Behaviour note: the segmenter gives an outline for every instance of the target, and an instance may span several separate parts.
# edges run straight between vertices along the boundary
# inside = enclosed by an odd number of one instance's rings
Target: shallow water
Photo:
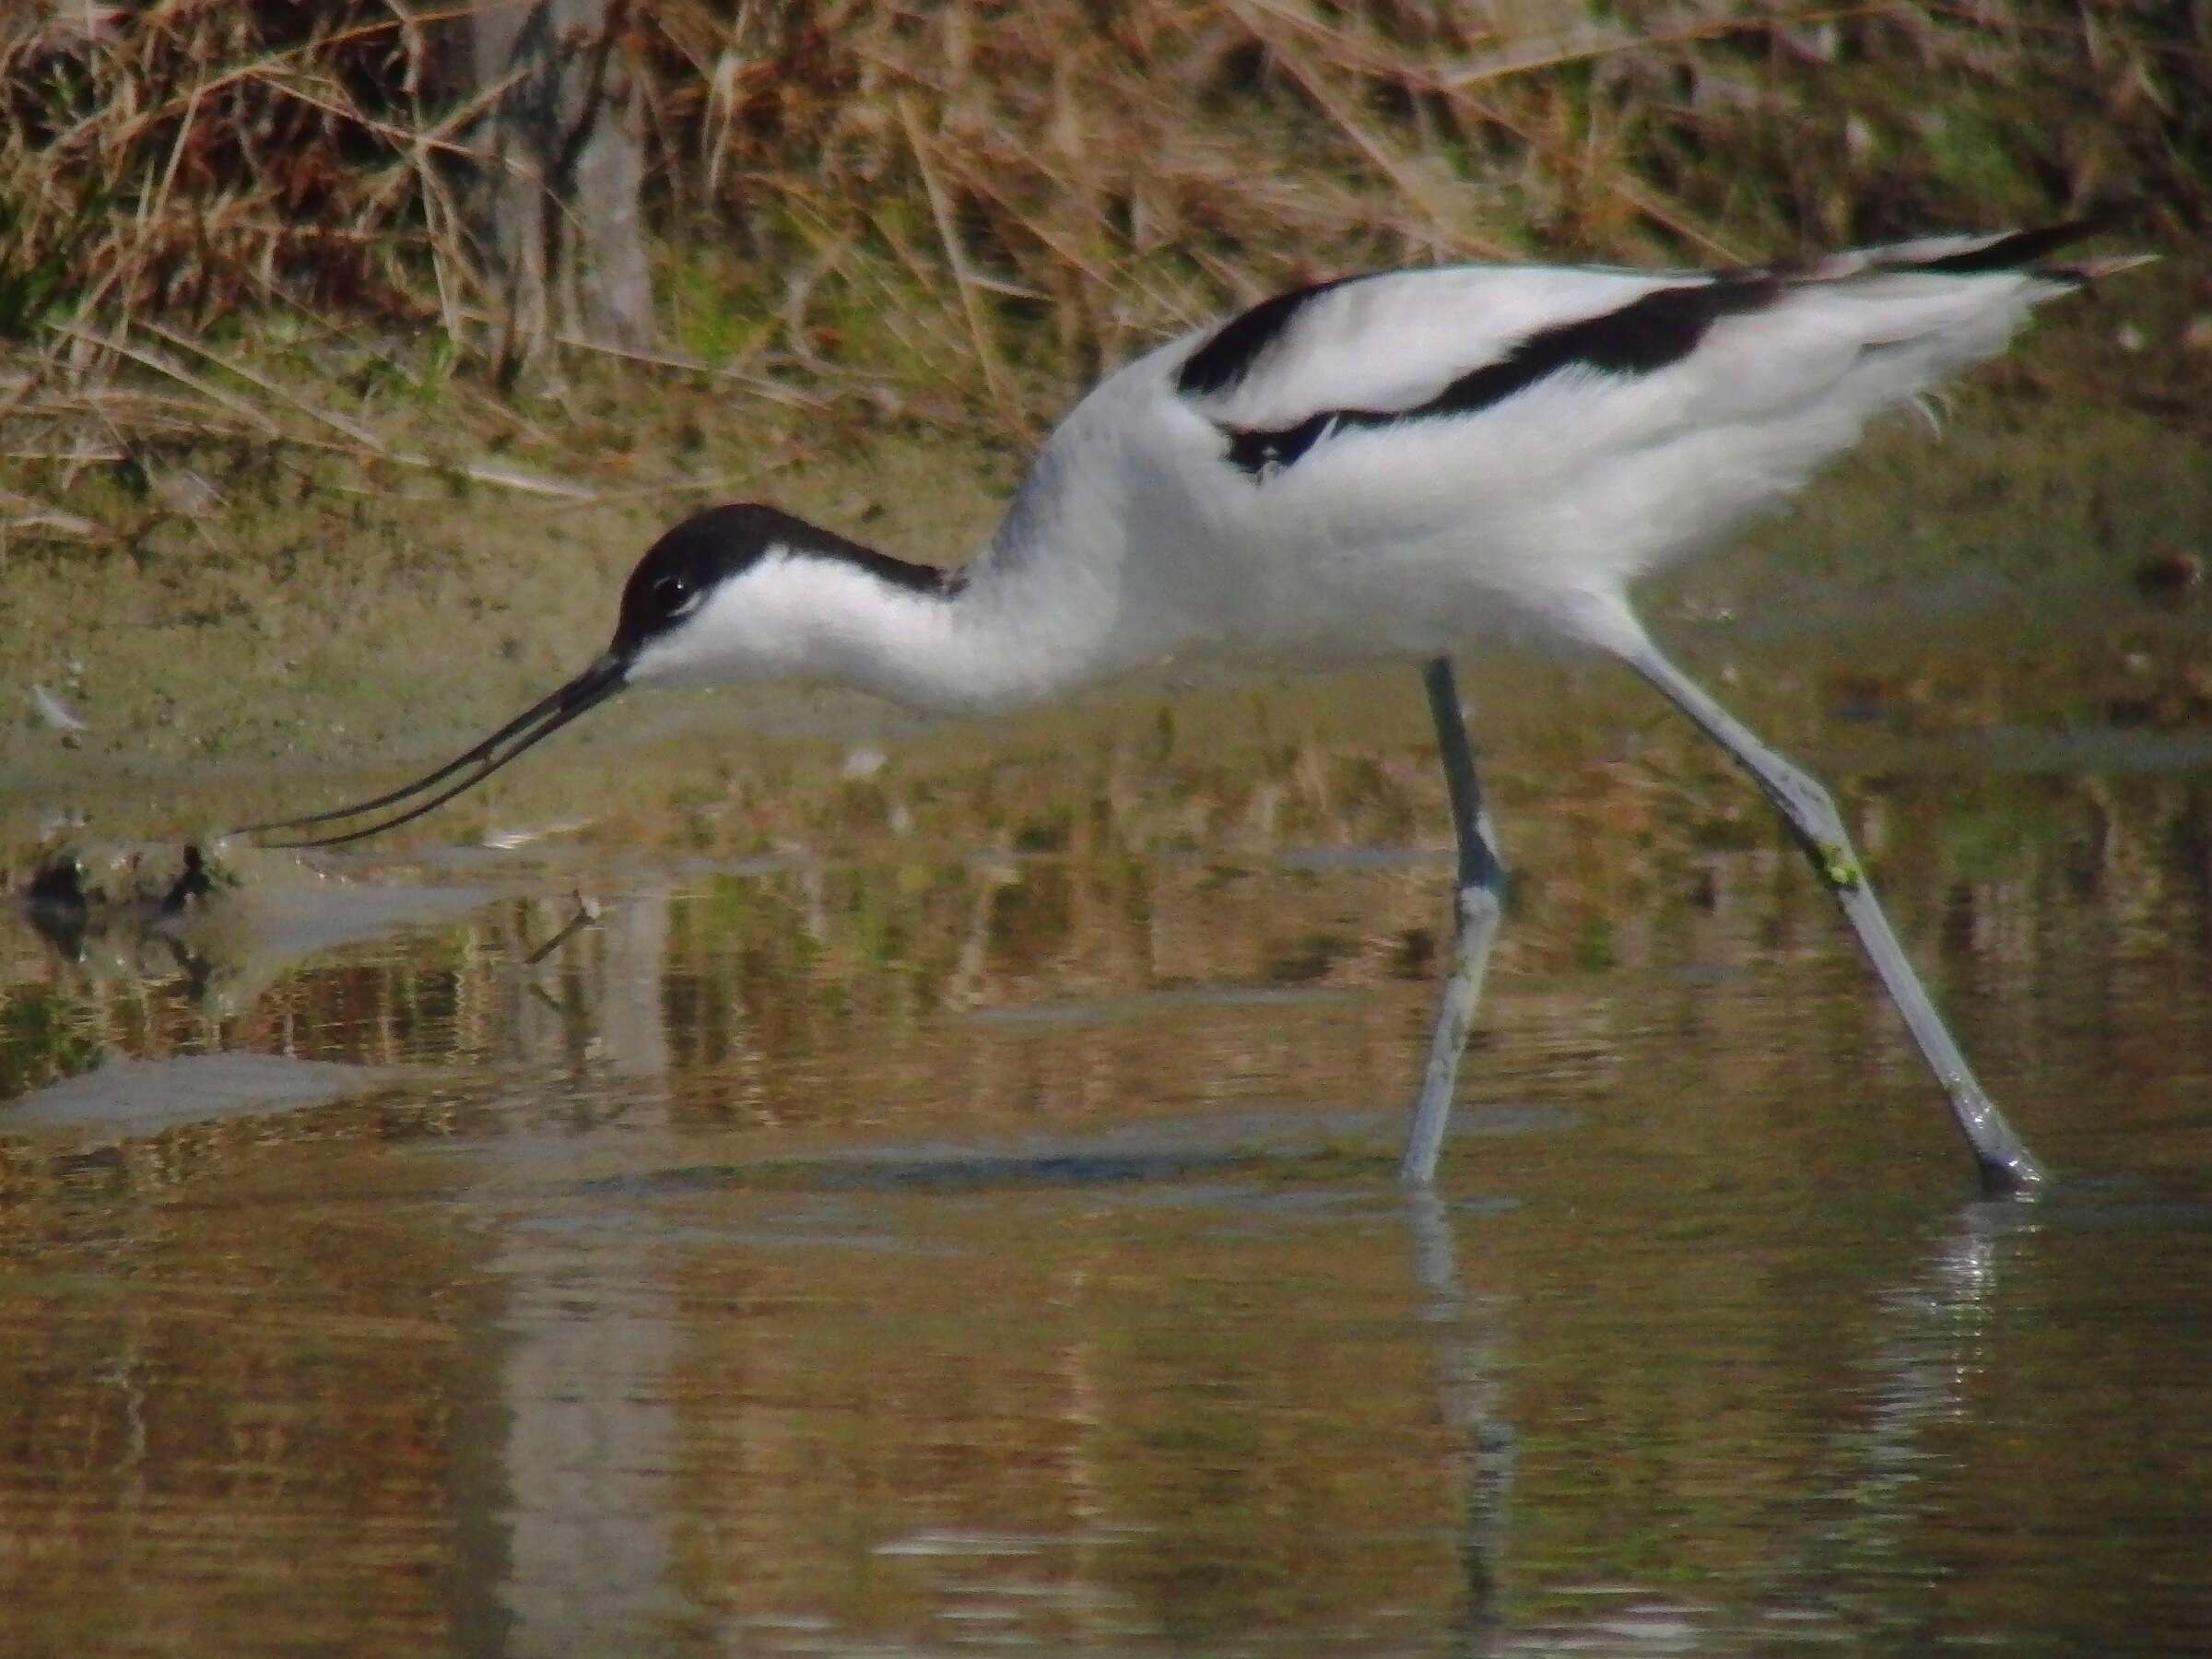
[[[1877,792],[1850,791],[1903,933],[1989,1082],[2062,1182],[2039,1204],[1978,1203],[1938,1099],[1824,902],[1737,797],[1630,777],[1596,806],[1586,774],[1506,821],[1524,869],[1436,1198],[1401,1195],[1391,1165],[1428,1010],[1445,860],[1431,835],[1393,841],[1394,759],[1334,805],[1339,834],[1218,855],[1205,837],[1008,834],[982,853],[861,836],[853,853],[582,851],[331,867],[371,881],[182,938],[116,928],[63,950],[0,924],[0,1646],[10,1652],[939,1653],[961,1651],[1671,1653],[2191,1650],[2212,1616],[2212,795],[2199,751],[2093,732],[2041,746],[1999,729],[1895,747]],[[606,913],[534,969],[582,887]]]

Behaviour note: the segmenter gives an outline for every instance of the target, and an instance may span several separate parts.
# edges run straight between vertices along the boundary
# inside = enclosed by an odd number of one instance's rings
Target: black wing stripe
[[[1715,323],[1724,317],[1765,308],[1783,291],[1783,283],[1766,275],[1747,274],[1653,290],[1611,312],[1538,331],[1524,338],[1501,359],[1462,375],[1425,403],[1399,411],[1345,409],[1322,411],[1285,429],[1225,428],[1230,464],[1258,478],[1294,463],[1333,429],[1370,429],[1412,420],[1466,416],[1485,410],[1556,374],[1579,367],[1620,375],[1653,373],[1689,356]]]
[[[1738,277],[1653,290],[1611,312],[1543,330],[1527,337],[1501,360],[1470,371],[1411,414],[1419,417],[1476,413],[1562,371],[1581,367],[1618,374],[1649,374],[1681,360],[1694,350],[1715,322],[1728,315],[1763,309],[1778,296],[1782,285],[1764,277]]]
[[[2022,267],[2062,247],[2105,229],[2116,215],[2102,215],[2005,235],[1981,247],[1927,260],[1885,263],[1882,269],[1950,275],[1991,274]]]

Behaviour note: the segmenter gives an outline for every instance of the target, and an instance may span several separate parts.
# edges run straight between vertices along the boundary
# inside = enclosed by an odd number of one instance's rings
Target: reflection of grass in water
[[[1977,794],[1948,804],[1941,820],[1945,863],[1959,880],[1994,883],[2017,867],[2037,831],[2038,815],[2015,798]]]
[[[1041,967],[1065,946],[1076,927],[1077,912],[1073,877],[1064,865],[1024,865],[1018,878],[1000,888],[990,900],[989,937],[994,959],[1010,970],[1019,971]]]
[[[1586,971],[1602,972],[1618,965],[1619,958],[1615,924],[1607,919],[1594,917],[1584,923],[1576,943],[1576,964]]]
[[[872,881],[861,888],[853,913],[857,947],[865,959],[881,969],[905,960],[911,953],[912,911],[890,883]]]
[[[48,987],[19,984],[0,1004],[0,1102],[97,1065],[102,1054],[103,1042],[86,1008]]]
[[[1354,942],[1331,932],[1310,932],[1274,952],[1265,971],[1265,977],[1270,983],[1293,984],[1312,982],[1327,977],[1338,960],[1354,949]]]
[[[1014,852],[1029,853],[1049,853],[1064,852],[1068,848],[1074,830],[1075,807],[1072,802],[1062,802],[1047,806],[1041,814],[1030,817],[1011,829],[1006,838]]]

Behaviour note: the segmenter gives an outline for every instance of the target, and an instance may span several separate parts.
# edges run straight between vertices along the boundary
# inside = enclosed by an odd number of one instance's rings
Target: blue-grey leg
[[[1427,665],[1423,672],[1449,795],[1458,849],[1452,952],[1400,1172],[1402,1182],[1424,1185],[1433,1179],[1451,1108],[1457,1070],[1479,1000],[1485,971],[1501,912],[1505,870],[1495,848],[1451,664],[1441,656]]]
[[[1818,782],[1764,745],[1645,640],[1625,654],[1630,664],[1749,773],[1772,802],[1806,853],[1817,876],[1837,900],[1875,970],[1949,1100],[1955,1119],[1976,1159],[1986,1190],[2018,1194],[2043,1182],[2044,1172],[1977,1079],[1929,997],[1880,908],[1830,796]]]

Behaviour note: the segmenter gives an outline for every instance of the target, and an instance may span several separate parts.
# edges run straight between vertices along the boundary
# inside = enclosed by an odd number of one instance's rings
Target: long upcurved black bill
[[[459,781],[397,813],[365,827],[329,836],[270,842],[275,847],[318,847],[337,845],[371,836],[420,817],[478,783],[569,723],[625,688],[629,665],[626,658],[609,651],[585,671],[467,750],[425,776],[401,787],[360,802],[295,818],[241,827],[230,833],[244,835],[303,828],[351,818],[414,799],[461,772]]]

